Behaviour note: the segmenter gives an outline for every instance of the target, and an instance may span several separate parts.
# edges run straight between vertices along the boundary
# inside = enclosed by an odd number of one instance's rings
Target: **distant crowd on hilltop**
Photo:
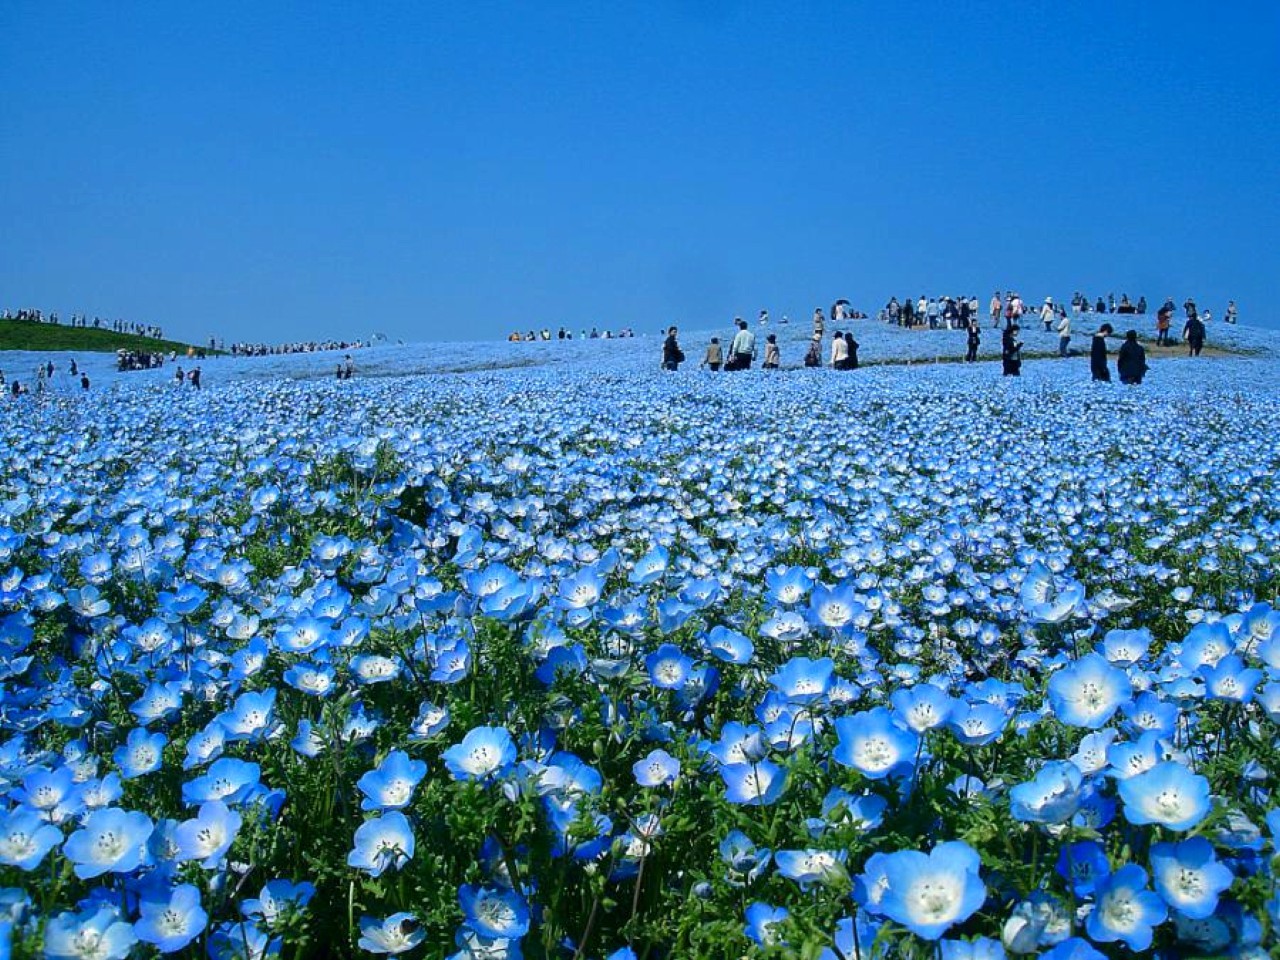
[[[108,330],[112,332],[160,339],[164,338],[163,329],[158,325],[94,316],[91,322],[86,314],[71,314],[67,319],[65,326],[82,329]],[[57,326],[65,325],[57,312],[45,313],[38,309],[20,309],[16,311],[5,309],[0,315],[1,320],[47,324]]]
[[[565,327],[560,327],[554,336],[549,328],[544,328],[539,332],[531,329],[526,333],[522,333],[518,330],[512,332],[507,338],[508,342],[535,342],[542,341],[549,342],[553,340],[562,341],[575,339],[573,331]],[[584,327],[580,332],[578,339],[584,340],[591,339],[625,339],[632,338],[636,335],[630,327],[624,327],[615,334],[609,328],[602,331],[593,326],[589,332]]]

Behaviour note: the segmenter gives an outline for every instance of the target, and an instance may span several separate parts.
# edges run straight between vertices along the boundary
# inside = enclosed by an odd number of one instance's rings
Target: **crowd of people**
[[[535,342],[542,341],[549,342],[553,340],[563,341],[575,339],[573,331],[561,326],[554,335],[549,328],[542,328],[541,331],[530,330],[525,333],[515,330],[507,338],[508,342]],[[635,336],[634,331],[628,327],[621,328],[616,334],[608,329],[601,331],[593,326],[589,332],[585,328],[580,331],[578,339],[629,339]]]
[[[337,351],[349,351],[359,349],[369,345],[367,341],[325,340],[323,341],[297,341],[278,344],[235,342],[231,345],[230,354],[235,357],[259,357]],[[223,345],[223,341],[219,340],[216,349],[222,352],[227,352]],[[210,347],[214,350],[214,339],[210,338]]]
[[[73,314],[67,319],[66,326],[83,329],[103,329],[118,333],[123,333],[163,340],[163,329],[158,325],[129,321],[118,319],[113,320],[94,316],[91,322],[85,314]],[[38,309],[20,309],[13,311],[6,309],[0,315],[0,320],[7,320],[55,325],[63,325],[62,320],[57,312],[46,313]]]
[[[17,398],[33,392],[37,395],[43,395],[54,381],[57,370],[54,363],[50,360],[36,365],[32,380],[34,387],[29,387],[16,378],[8,382],[4,373],[0,369],[0,396],[10,396]],[[73,358],[69,363],[67,373],[72,383],[78,382],[81,391],[88,391],[92,385],[87,372],[80,369],[77,361]]]

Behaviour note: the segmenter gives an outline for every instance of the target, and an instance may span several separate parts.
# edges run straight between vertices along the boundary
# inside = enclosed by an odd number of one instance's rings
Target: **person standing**
[[[755,355],[755,336],[749,329],[747,323],[740,318],[736,318],[735,322],[738,329],[731,345],[729,362],[726,366],[725,370],[749,370]]]
[[[1098,382],[1110,382],[1111,378],[1109,369],[1106,339],[1112,332],[1113,328],[1109,323],[1103,323],[1093,336],[1091,344],[1090,361],[1092,380]]]
[[[1059,317],[1057,327],[1057,331],[1059,335],[1059,356],[1064,358],[1068,356],[1071,333],[1071,318],[1064,310]]]
[[[86,392],[90,390],[90,379],[87,373],[82,373],[80,377],[81,390]]]
[[[815,308],[813,315],[813,334],[820,339],[824,336],[825,330],[825,318],[821,308]]]
[[[776,334],[771,333],[767,335],[762,368],[766,370],[777,370],[780,366],[780,351],[777,341]]]
[[[979,319],[975,313],[970,316],[967,332],[967,352],[965,358],[967,362],[976,362],[981,339]]]
[[[1141,384],[1148,369],[1144,347],[1138,341],[1136,330],[1131,329],[1126,332],[1125,339],[1118,352],[1117,359],[1117,370],[1121,383],[1136,385]]]
[[[1188,355],[1192,357],[1200,356],[1206,336],[1206,329],[1204,324],[1196,314],[1193,309],[1189,314],[1182,334],[1188,345]]]
[[[677,338],[678,328],[673,325],[668,328],[667,335],[663,345],[663,368],[670,371],[677,371],[681,362],[685,359],[683,352],[679,346]]]
[[[1002,371],[1004,376],[1011,376],[1020,377],[1021,359],[1021,350],[1022,344],[1018,336],[1020,329],[1019,324],[1011,323],[1005,329],[1002,335]]]
[[[1224,317],[1224,322],[1235,325],[1238,319],[1238,311],[1234,300],[1230,300],[1226,309]]]
[[[200,366],[197,366],[189,372],[189,380],[192,387],[196,390],[201,390],[201,378],[202,374]]]
[[[838,370],[842,370],[846,369],[848,358],[848,347],[841,332],[837,330],[833,336],[831,354],[831,364],[833,369]]]
[[[994,294],[989,305],[989,311],[992,327],[995,328],[999,327],[1003,304],[1001,293],[998,289]]]
[[[1169,339],[1169,332],[1171,325],[1172,303],[1167,301],[1157,312],[1157,345],[1162,346],[1168,345]]]
[[[849,370],[856,370],[859,366],[858,352],[859,346],[850,329],[843,334],[846,347],[846,365],[844,369]]]
[[[723,362],[723,352],[719,337],[712,337],[701,365],[707,367],[713,372],[720,372]]]
[[[1046,297],[1040,312],[1040,318],[1044,328],[1044,332],[1048,333],[1051,331],[1055,315],[1052,297]]]

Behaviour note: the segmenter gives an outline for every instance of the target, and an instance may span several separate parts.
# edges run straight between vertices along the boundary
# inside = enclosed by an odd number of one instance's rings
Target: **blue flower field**
[[[708,335],[682,335],[688,370],[659,371],[660,339],[377,347],[355,353],[356,379],[333,380],[333,355],[205,361],[205,390],[174,387],[170,371],[115,375],[94,359],[95,388],[0,402],[0,957],[114,959],[166,956],[254,959],[396,955],[459,960],[789,960],[1275,957],[1280,915],[1280,337],[1257,329],[1210,330],[1210,342],[1239,356],[1156,360],[1142,387],[1090,383],[1087,357],[1027,362],[1021,378],[1001,378],[998,363],[961,364],[963,332],[908,333],[866,321],[854,326],[867,368],[712,374],[695,369]],[[793,324],[782,338],[784,368],[798,365],[808,324]],[[1028,352],[1055,350],[1058,337],[1027,330]],[[998,355],[999,332],[986,329],[982,355]]]

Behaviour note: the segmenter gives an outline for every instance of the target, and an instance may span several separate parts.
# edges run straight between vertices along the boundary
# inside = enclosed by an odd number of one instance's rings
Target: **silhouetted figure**
[[[1117,359],[1117,372],[1122,383],[1127,384],[1141,384],[1148,369],[1146,359],[1145,350],[1139,342],[1135,330],[1128,330],[1125,339],[1118,352]]]
[[[1092,380],[1100,382],[1111,382],[1109,367],[1106,337],[1111,334],[1113,329],[1110,324],[1104,323],[1092,337],[1090,356],[1090,361]]]
[[[1020,376],[1022,343],[1019,338],[1020,326],[1016,324],[1009,324],[1002,333],[1002,364],[1004,376]]]

